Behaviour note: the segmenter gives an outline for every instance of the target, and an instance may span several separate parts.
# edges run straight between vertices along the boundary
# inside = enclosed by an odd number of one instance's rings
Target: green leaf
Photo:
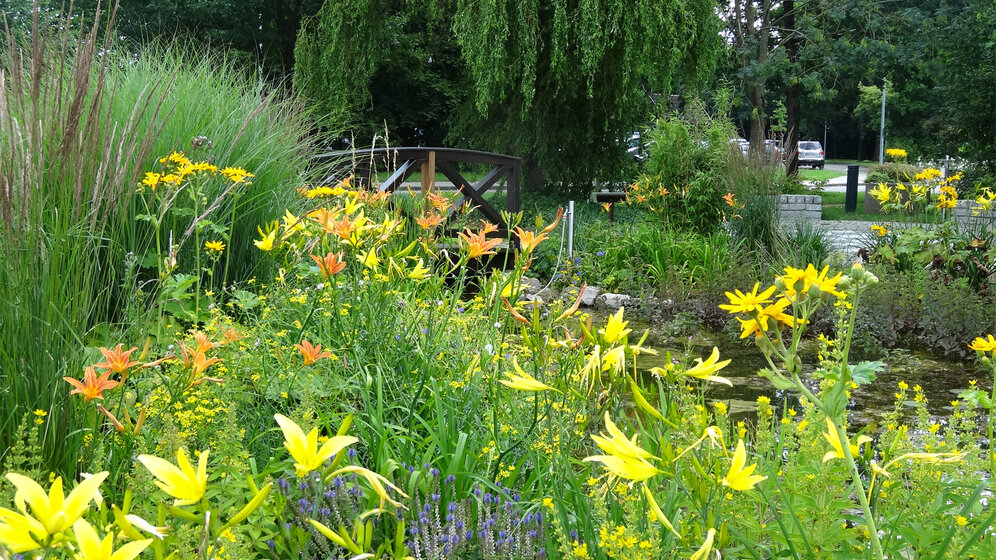
[[[959,393],[959,398],[968,402],[975,406],[990,410],[992,409],[993,405],[991,397],[984,391],[977,389],[969,389]]]
[[[851,368],[851,373],[852,381],[858,386],[875,381],[876,373],[885,368],[885,363],[880,361],[871,362],[865,361],[856,365]]]
[[[232,293],[235,297],[235,303],[245,310],[249,310],[259,305],[262,301],[254,294],[244,290],[236,290]]]
[[[763,369],[758,372],[758,376],[768,379],[776,389],[783,390],[787,390],[798,389],[795,383],[780,374],[775,373],[768,369]]]

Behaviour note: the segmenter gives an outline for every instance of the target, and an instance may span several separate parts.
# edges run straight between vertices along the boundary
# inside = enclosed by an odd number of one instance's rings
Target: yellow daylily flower
[[[722,480],[722,485],[738,491],[746,491],[752,489],[757,483],[766,480],[767,476],[753,475],[752,474],[757,465],[746,466],[746,453],[744,443],[740,438],[734,453],[728,474]]]
[[[555,389],[539,381],[524,371],[518,364],[514,357],[512,361],[516,374],[505,371],[504,374],[508,379],[499,380],[499,383],[518,390],[536,392],[550,390],[560,392]]]
[[[643,485],[642,490],[648,504],[651,518],[661,523],[678,538],[680,538],[680,534],[676,531],[671,522],[667,519],[647,485]]]
[[[587,457],[582,461],[589,462],[600,462],[611,475],[635,481],[641,481],[646,480],[662,472],[651,464],[647,459],[657,458],[640,447],[636,442],[637,434],[630,440],[619,430],[606,413],[606,426],[611,437],[596,435],[591,436],[598,446],[608,454]]]
[[[689,560],[707,560],[712,551],[716,530],[713,528],[708,529],[706,538],[699,550],[692,554]]]
[[[414,280],[422,280],[426,278],[429,274],[431,272],[429,268],[425,267],[423,259],[419,258],[418,262],[416,264],[407,274],[407,278]]]
[[[282,431],[285,439],[285,446],[294,460],[297,476],[303,476],[307,473],[321,468],[324,462],[334,456],[343,449],[359,441],[355,436],[335,436],[330,438],[319,449],[318,444],[318,428],[314,427],[306,436],[301,427],[292,420],[280,414],[274,416]]]
[[[352,465],[348,465],[334,471],[326,477],[326,481],[332,480],[333,478],[342,474],[355,474],[365,479],[380,499],[380,509],[383,510],[385,502],[390,503],[395,507],[406,507],[397,501],[391,498],[387,492],[387,488],[392,489],[405,499],[409,497],[402,490],[381,475],[363,467]]]
[[[181,447],[177,452],[177,466],[164,459],[149,455],[141,455],[137,458],[156,478],[155,484],[165,492],[175,498],[174,506],[183,506],[195,504],[201,500],[206,492],[207,482],[207,461],[209,449],[199,453],[198,467],[195,472],[184,451]]]
[[[20,514],[0,507],[0,544],[16,554],[37,549],[42,546],[38,541],[44,541],[48,536],[46,531],[37,520],[29,516]]]
[[[76,560],[133,560],[147,547],[152,543],[152,539],[146,539],[127,543],[114,552],[113,548],[114,534],[110,532],[101,540],[93,527],[83,519],[78,519],[73,526],[73,530],[80,552],[74,556]]]
[[[75,521],[80,518],[99,493],[99,486],[109,474],[105,471],[83,480],[71,491],[68,497],[64,496],[62,477],[57,477],[47,494],[34,480],[17,473],[9,473],[5,476],[17,489],[14,499],[21,513],[0,509],[0,540],[12,548],[17,547],[31,546],[31,541],[42,541],[53,535],[60,533],[70,528]],[[28,514],[26,507],[30,507],[32,514]],[[30,550],[38,546],[25,549]]]
[[[376,248],[369,251],[360,252],[357,257],[364,267],[375,271],[377,270],[380,262],[380,260],[376,254]]]
[[[618,311],[614,314],[609,316],[607,323],[604,329],[600,329],[599,333],[603,335],[603,339],[606,344],[613,344],[625,337],[632,330],[625,328],[628,323],[627,321],[623,321],[624,307],[620,307]]]
[[[616,426],[606,411],[605,416],[605,424],[610,437],[592,434],[591,437],[602,450],[610,454],[636,460],[645,459],[658,459],[653,455],[636,444],[637,433],[630,439]]]
[[[265,234],[261,227],[258,226],[257,228],[261,236],[261,240],[254,240],[253,242],[260,250],[267,251],[272,250],[276,239],[277,230],[275,229]]]
[[[833,448],[832,450],[827,452],[823,458],[823,462],[837,458],[843,459],[845,456],[843,450],[842,443],[839,438],[836,428],[832,420],[828,418],[826,420],[828,428],[827,432],[823,434]],[[852,457],[858,456],[861,445],[873,441],[869,436],[860,435],[854,445],[848,442]]]
[[[726,384],[732,387],[732,382],[724,377],[712,375],[717,371],[727,366],[732,361],[729,359],[719,362],[719,354],[718,347],[714,347],[710,357],[704,361],[700,358],[696,359],[697,365],[684,371],[684,375],[703,380]]]

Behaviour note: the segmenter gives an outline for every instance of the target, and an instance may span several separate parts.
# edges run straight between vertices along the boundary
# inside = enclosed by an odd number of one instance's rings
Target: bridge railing
[[[505,210],[514,213],[520,211],[519,180],[521,158],[487,152],[450,148],[426,147],[400,147],[330,152],[315,156],[316,163],[324,165],[336,174],[346,173],[353,174],[355,184],[369,188],[375,186],[381,192],[395,193],[416,171],[421,173],[421,193],[427,193],[436,189],[435,176],[437,171],[451,181],[458,193],[448,214],[445,228],[450,231],[455,213],[465,204],[470,204],[490,222],[499,227],[491,236],[507,238],[509,234],[509,225],[498,210],[483,196],[504,179],[506,191]],[[459,169],[460,164],[476,164],[488,167],[483,177],[475,182],[466,179]],[[390,171],[389,177],[378,185],[375,180],[377,171]]]

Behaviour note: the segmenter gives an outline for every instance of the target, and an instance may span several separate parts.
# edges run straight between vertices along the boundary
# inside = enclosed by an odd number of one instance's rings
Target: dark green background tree
[[[656,0],[481,0],[472,2],[463,0],[342,0],[328,3],[303,25],[296,52],[295,86],[327,114],[331,123],[347,122],[360,140],[385,121],[393,136],[403,141],[433,141],[518,155],[525,159],[526,179],[533,184],[590,185],[593,180],[625,180],[625,139],[651,121],[655,99],[682,86],[703,84],[712,73],[720,44],[718,19],[711,0],[660,2]],[[416,108],[441,116],[441,128],[427,135],[423,126],[406,129],[404,121],[387,111],[387,98],[401,95],[415,99],[426,91],[431,97]],[[389,97],[384,88],[394,88]]]

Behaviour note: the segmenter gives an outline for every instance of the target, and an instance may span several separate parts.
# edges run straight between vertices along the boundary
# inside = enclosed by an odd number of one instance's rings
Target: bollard
[[[848,165],[847,168],[846,191],[845,196],[845,213],[853,213],[856,211],[857,203],[858,181],[859,165]]]

